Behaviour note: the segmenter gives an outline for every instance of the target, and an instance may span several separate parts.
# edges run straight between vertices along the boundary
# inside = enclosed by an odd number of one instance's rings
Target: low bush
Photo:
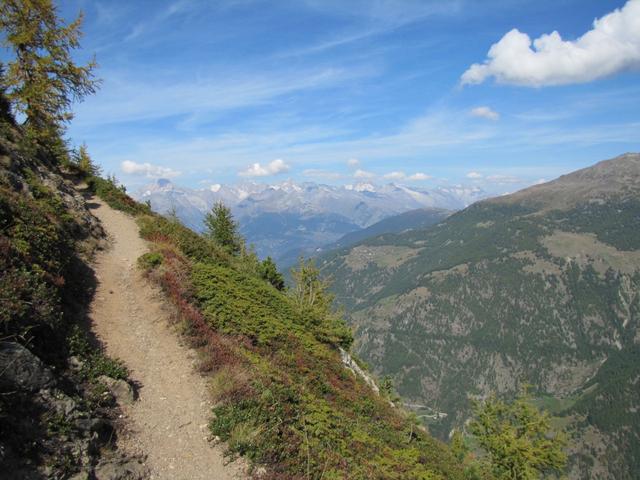
[[[149,252],[144,254],[138,258],[138,266],[144,270],[151,270],[161,265],[163,260],[162,254],[158,252]]]

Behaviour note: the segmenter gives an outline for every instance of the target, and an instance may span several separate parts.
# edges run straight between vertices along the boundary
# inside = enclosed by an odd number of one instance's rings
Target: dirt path
[[[119,438],[119,447],[127,452],[147,455],[147,465],[153,479],[206,479],[219,480],[243,478],[241,465],[225,465],[220,449],[212,446],[207,440],[211,405],[207,402],[206,381],[194,371],[195,353],[181,345],[176,334],[171,329],[160,291],[153,287],[141,276],[136,267],[136,259],[148,250],[145,242],[139,237],[137,226],[132,218],[109,207],[94,197],[91,202],[100,205],[92,211],[101,221],[111,240],[111,248],[99,254],[95,266],[98,286],[91,310],[92,326],[94,332],[103,343],[109,355],[123,360],[130,369],[132,380],[140,385],[139,398],[133,405],[123,407],[129,422],[129,432]]]

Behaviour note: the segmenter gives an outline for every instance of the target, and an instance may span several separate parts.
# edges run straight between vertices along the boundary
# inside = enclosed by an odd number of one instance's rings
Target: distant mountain
[[[412,230],[424,229],[436,224],[451,215],[453,212],[449,210],[434,208],[422,208],[413,210],[386,218],[366,228],[349,233],[345,235],[337,241],[324,247],[323,250],[333,250],[347,247],[369,238],[384,234],[393,233],[400,233]]]
[[[514,194],[478,202],[429,229],[378,236],[320,258],[321,269],[334,280],[334,293],[347,310],[356,333],[357,351],[380,375],[391,374],[401,395],[429,422],[431,431],[445,439],[454,427],[462,429],[469,415],[471,400],[492,392],[511,397],[523,383],[530,383],[537,402],[551,410],[559,424],[566,426],[572,434],[571,479],[632,479],[640,472],[640,204],[640,154],[627,154]]]
[[[192,189],[176,186],[168,180],[162,179],[143,189],[135,198],[144,201],[150,201],[153,209],[161,213],[174,211],[185,224],[196,231],[202,231],[204,216],[216,201],[222,201],[229,207],[240,224],[241,232],[250,244],[254,244],[260,257],[270,255],[282,264],[292,263],[299,254],[309,255],[325,245],[335,242],[346,234],[366,228],[388,217],[419,208],[433,208],[458,210],[488,195],[477,187],[456,187],[427,190],[392,184],[377,186],[366,183],[344,186],[331,186],[312,183],[299,184],[289,181],[275,185],[248,183],[233,185],[215,185],[207,189]]]

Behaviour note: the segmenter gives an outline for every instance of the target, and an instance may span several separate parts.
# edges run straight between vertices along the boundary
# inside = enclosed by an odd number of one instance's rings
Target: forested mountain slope
[[[409,230],[423,229],[432,226],[445,218],[454,212],[448,210],[435,208],[420,208],[386,218],[366,228],[349,233],[345,235],[335,242],[322,248],[322,250],[332,250],[340,248],[344,248],[357,243],[368,238],[388,233],[399,233]]]
[[[569,426],[574,436],[572,478],[633,478],[640,469],[640,424],[637,413],[640,397],[640,154],[627,154],[518,193],[476,203],[430,229],[377,237],[325,256],[320,263],[324,273],[332,277],[338,300],[348,308],[350,321],[356,332],[356,351],[380,374],[392,375],[400,394],[430,421],[430,429],[445,439],[454,427],[461,427],[469,415],[470,400],[494,391],[510,396],[524,383],[532,384],[535,395],[560,418],[558,422]]]

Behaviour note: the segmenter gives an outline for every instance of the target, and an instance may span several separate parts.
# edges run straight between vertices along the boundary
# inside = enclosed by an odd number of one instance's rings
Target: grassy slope
[[[143,213],[138,217],[142,235],[153,243],[154,251],[141,258],[140,263],[164,289],[175,304],[186,334],[202,354],[202,369],[211,374],[212,392],[218,402],[211,426],[212,433],[227,443],[230,454],[240,454],[265,467],[269,478],[378,479],[413,479],[462,478],[462,471],[448,448],[425,432],[412,417],[391,406],[388,400],[373,393],[370,388],[342,365],[338,347],[350,344],[350,334],[338,317],[300,309],[289,297],[259,278],[256,259],[250,255],[232,257],[211,242],[180,225],[177,221]],[[109,190],[101,193],[114,205],[129,206],[123,192],[103,184]]]

